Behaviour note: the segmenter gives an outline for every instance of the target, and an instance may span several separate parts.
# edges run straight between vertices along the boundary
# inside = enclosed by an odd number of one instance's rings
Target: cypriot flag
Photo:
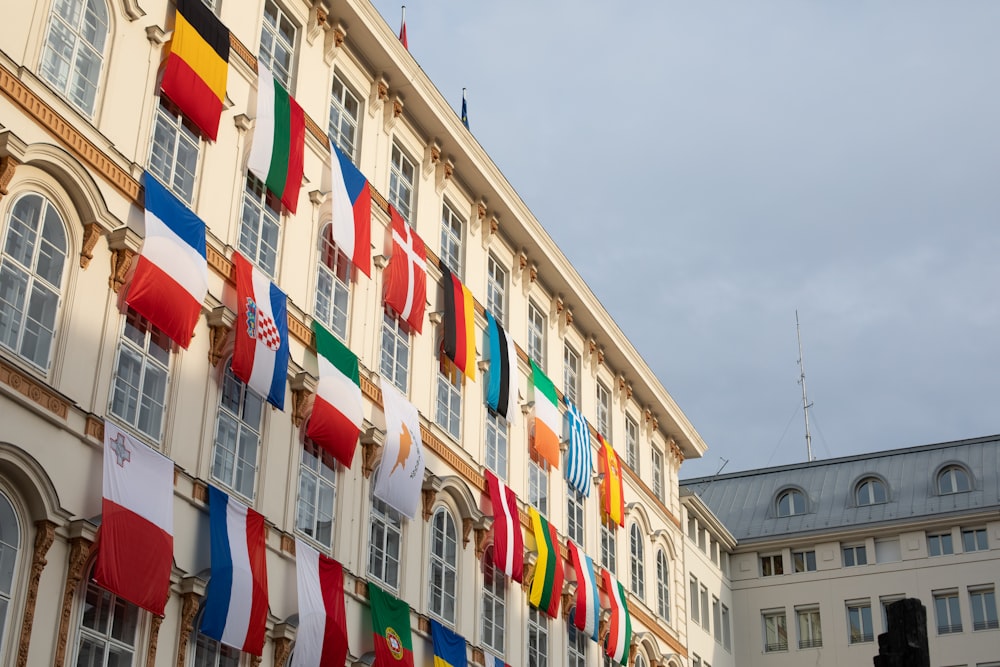
[[[376,496],[401,513],[411,519],[415,518],[422,488],[425,465],[417,409],[397,390],[384,381],[382,387],[383,410],[385,415],[386,435],[382,458],[375,483],[374,492]]]

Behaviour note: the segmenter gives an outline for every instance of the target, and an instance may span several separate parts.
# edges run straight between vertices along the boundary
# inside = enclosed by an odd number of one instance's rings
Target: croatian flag
[[[332,236],[334,242],[350,259],[351,263],[367,276],[371,276],[371,194],[368,180],[354,165],[346,154],[333,143],[331,153]]]
[[[173,462],[117,428],[113,423],[104,422],[104,463],[102,517],[97,543],[97,560],[93,576],[98,584],[122,598],[162,617],[169,592],[173,550]]]
[[[270,403],[283,411],[289,354],[286,295],[239,253],[233,255],[236,272],[237,300],[237,317],[232,368],[234,374],[258,394],[265,396]]]
[[[222,491],[210,486],[209,491],[211,570],[201,628],[202,633],[227,645],[260,657],[264,644],[268,604],[264,524],[263,516],[232,498]]]
[[[131,307],[165,333],[176,343],[186,349],[190,342],[207,290],[208,272],[207,268],[205,223],[175,197],[148,172],[144,176],[146,234],[126,300]]]

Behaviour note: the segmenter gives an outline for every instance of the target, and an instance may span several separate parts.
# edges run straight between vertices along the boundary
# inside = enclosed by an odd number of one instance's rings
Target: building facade
[[[918,598],[925,607],[932,666],[990,667],[1000,664],[1000,631],[995,594],[1000,578],[1000,438],[993,436],[687,480],[683,481],[683,498],[698,498],[735,536],[729,567],[735,618],[734,637],[737,665],[765,666],[869,664],[878,651],[877,636],[887,630],[886,607],[900,598]]]
[[[683,509],[676,482],[682,460],[703,455],[706,445],[630,343],[382,18],[366,0],[204,0],[231,32],[228,78],[218,138],[210,142],[158,88],[176,10],[165,0],[45,0],[6,6],[0,37],[0,663],[16,665],[250,665],[262,662],[202,636],[197,630],[210,568],[207,487],[219,487],[266,517],[269,606],[263,664],[286,665],[296,633],[295,538],[302,539],[344,564],[350,664],[370,664],[373,643],[365,585],[372,580],[409,604],[417,665],[430,662],[429,619],[435,618],[465,637],[473,663],[492,650],[512,665],[597,665],[602,648],[569,629],[570,585],[558,620],[528,610],[526,590],[496,574],[491,559],[491,510],[484,492],[484,470],[491,469],[516,491],[522,511],[532,505],[626,586],[633,630],[632,664],[642,667],[688,664],[688,636]],[[140,610],[91,580],[100,515],[104,420],[108,420],[174,461],[174,552],[170,596],[162,619]],[[181,350],[124,302],[144,235],[142,173],[156,178],[207,224],[208,293],[190,347]],[[596,489],[586,499],[569,491],[561,470],[544,468],[529,456],[529,359],[537,363],[622,455],[627,516],[618,529],[603,524]],[[490,310],[518,344],[519,415],[511,425],[485,408],[482,382],[456,382],[440,369],[441,265],[447,265],[474,294],[480,333]],[[235,377],[230,367],[235,306],[232,255],[238,251],[288,293],[291,351],[284,412],[273,408]],[[311,323],[324,324],[360,358],[365,423],[353,466],[343,467],[304,437],[318,375]],[[246,169],[253,133],[258,59],[286,87],[306,112],[304,177],[292,215]],[[406,520],[371,494],[385,433],[380,388],[395,385],[418,408],[427,467],[417,520]],[[423,238],[428,248],[427,315],[419,335],[383,308],[384,236],[390,203]],[[330,137],[372,183],[372,277],[360,276],[330,239]]]

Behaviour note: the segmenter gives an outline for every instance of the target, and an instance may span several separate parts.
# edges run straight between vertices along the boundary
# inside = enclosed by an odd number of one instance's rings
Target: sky
[[[626,3],[520,0],[486,3],[455,0],[409,0],[406,17],[410,53],[457,111],[466,86],[471,131],[624,331],[709,447],[705,456],[682,464],[681,478],[807,461],[796,333],[796,310],[800,321],[814,458],[821,459],[1000,433],[1000,85],[1000,3],[993,0],[891,1],[636,0]],[[395,32],[399,29],[400,2],[376,0],[374,4]]]

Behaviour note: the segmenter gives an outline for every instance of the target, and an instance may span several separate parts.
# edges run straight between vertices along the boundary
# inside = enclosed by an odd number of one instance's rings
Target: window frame
[[[585,544],[585,516],[584,509],[585,497],[578,489],[568,486],[566,495],[567,501],[566,511],[567,511],[566,531],[568,537],[580,545]]]
[[[112,8],[103,0],[80,0],[80,15],[73,25],[64,17],[56,13],[57,4],[53,3],[49,8],[41,54],[38,66],[38,75],[74,108],[91,121],[96,118],[104,80],[108,49],[112,34]],[[62,82],[56,81],[56,73],[47,69],[47,54],[51,52],[54,57],[62,59],[56,47],[50,45],[56,20],[72,35],[71,55],[68,62],[63,61],[67,68],[66,79]],[[96,57],[97,71],[97,79],[93,82],[86,80],[92,87],[87,89],[92,96],[86,105],[75,97],[70,91],[79,87],[76,82],[79,77],[81,46],[83,42]],[[104,8],[103,25],[104,29],[102,42],[100,46],[90,43],[84,38],[82,30],[87,20],[87,12],[94,5]]]
[[[340,148],[356,166],[358,161],[358,147],[360,146],[361,122],[363,115],[363,106],[361,100],[337,69],[334,69],[331,85],[330,102],[330,110],[328,122],[328,137],[332,143]],[[357,108],[357,114],[353,117],[343,100],[349,96]],[[343,128],[345,124],[352,130],[352,136],[349,141],[344,138],[345,134]],[[341,95],[337,96],[337,89],[338,83],[341,89]]]
[[[779,576],[784,574],[783,556],[780,552],[776,554],[765,554],[759,556],[760,572],[761,577]]]
[[[505,653],[506,599],[506,584],[505,575],[501,569],[496,566],[494,559],[495,548],[493,544],[488,544],[482,556],[483,584],[481,599],[482,623],[480,627],[481,639],[484,646],[504,656]],[[495,642],[499,632],[499,646]],[[488,621],[491,625],[487,632],[487,625]],[[487,614],[487,608],[491,613]]]
[[[847,624],[848,642],[851,645],[863,643],[870,643],[874,641],[874,630],[870,599],[850,601],[845,602],[845,608]]]
[[[462,426],[463,379],[464,375],[453,366],[441,352],[438,365],[439,371],[436,384],[434,419],[436,424],[457,442],[461,442]]]
[[[415,228],[414,214],[416,210],[416,200],[418,172],[415,161],[403,150],[398,141],[393,141],[391,149],[389,183],[387,200],[410,226]],[[405,174],[408,170],[410,177]]]
[[[612,426],[612,404],[610,390],[601,380],[597,380],[595,392],[596,418],[595,424],[599,433],[610,437]]]
[[[867,557],[867,549],[865,544],[855,545],[843,545],[841,550],[842,552],[842,561],[843,567],[860,567],[868,564]],[[847,557],[850,553],[850,558]],[[859,558],[859,553],[861,557]]]
[[[531,606],[526,617],[526,659],[525,664],[529,667],[547,667],[548,663],[549,643],[549,636],[548,619],[544,614]]]
[[[784,518],[803,515],[808,512],[808,503],[806,495],[803,491],[797,488],[786,488],[777,494],[775,501],[775,509],[777,518]]]
[[[665,502],[665,490],[663,468],[663,454],[658,447],[653,446],[651,450],[652,468],[651,475],[652,489],[655,497],[662,502]]]
[[[10,517],[6,522],[0,523],[0,563],[7,562],[12,563],[9,581],[0,581],[0,656],[4,655],[5,638],[13,629],[10,617],[12,616],[11,610],[16,608],[16,584],[19,580],[19,567],[25,538],[23,534],[24,524],[12,495],[8,494],[4,488],[0,487],[0,517],[4,515],[4,510],[9,511]],[[5,550],[9,552],[9,558],[3,558]]]
[[[459,599],[458,592],[458,566],[459,562],[458,551],[457,525],[451,512],[446,506],[439,506],[434,512],[430,521],[430,546],[428,564],[428,613],[443,623],[454,628],[457,621]],[[439,573],[441,582],[436,586],[436,577]],[[450,617],[448,613],[448,602],[449,598],[451,603]],[[442,554],[437,551],[439,545],[443,548]],[[449,573],[451,577],[450,591],[448,583]],[[451,560],[448,555],[449,546],[451,550]]]
[[[609,527],[607,520],[601,520],[601,565],[613,575],[616,575],[617,569],[617,546],[615,537],[615,531]]]
[[[547,323],[547,316],[537,305],[533,299],[529,299],[527,310],[527,343],[526,352],[529,359],[534,360],[537,366],[544,371],[546,367],[545,362]]]
[[[823,644],[821,618],[820,607],[811,605],[807,607],[796,607],[795,611],[796,615],[796,628],[798,636],[798,647],[800,650],[805,649],[823,648]]]
[[[224,644],[195,630],[194,637],[190,643],[192,645],[191,658],[192,667],[239,667],[241,654],[239,650]],[[203,655],[201,651],[210,651],[210,655]]]
[[[160,330],[130,307],[123,313],[108,401],[108,415],[124,428],[138,435],[145,441],[154,443],[158,446],[162,443],[168,407],[169,394],[171,389],[170,376],[173,342]],[[157,404],[159,408],[159,421],[155,434],[140,427],[143,402],[156,401],[155,397],[147,398],[149,367],[162,373],[162,402]],[[135,386],[124,380],[120,370],[124,354],[134,355],[128,360],[138,364],[139,380]],[[135,414],[131,419],[125,414],[116,410],[115,403],[120,391],[129,391],[125,386],[136,392],[133,396],[127,393],[122,400],[135,401]],[[144,340],[141,349],[137,341],[127,335],[129,328],[142,335]],[[165,361],[152,356],[149,350],[151,345],[162,350]],[[156,341],[166,343],[165,347]]]
[[[938,635],[961,633],[963,629],[958,592],[957,590],[952,589],[944,591],[933,591],[933,595],[935,614],[935,623]],[[941,622],[948,621],[948,623]]]
[[[348,256],[334,242],[332,236],[332,223],[328,222],[320,230],[319,241],[315,298],[313,313],[315,318],[343,342],[347,344],[350,324],[351,294],[351,280],[354,268]]]
[[[380,374],[383,378],[388,380],[405,395],[408,393],[409,367],[411,352],[411,337],[408,326],[397,317],[392,315],[387,311],[383,309],[383,323],[381,331]],[[401,356],[405,357],[401,364],[400,360]],[[391,343],[391,347],[387,347],[387,342]]]
[[[567,341],[564,345],[563,364],[563,391],[565,398],[577,406],[579,404],[580,382],[581,357]]]
[[[627,460],[628,465],[636,475],[640,475],[640,454],[639,431],[638,422],[630,415],[626,412],[625,417],[625,433]]]
[[[954,543],[951,531],[941,533],[927,534],[927,548],[929,557],[936,557],[954,555]]]
[[[671,620],[670,607],[671,609],[670,594],[670,571],[669,560],[663,548],[658,548],[656,558],[656,578],[657,600],[657,612],[660,618],[669,624]]]
[[[464,258],[466,221],[446,199],[442,204],[442,214],[440,234],[439,260],[444,262],[455,276],[464,281]]]
[[[793,573],[803,573],[816,571],[817,567],[815,550],[792,551]]]
[[[241,199],[239,224],[237,231],[237,248],[245,258],[271,279],[276,279],[278,275],[282,233],[282,206],[279,196],[273,193],[251,172],[247,171]]]
[[[148,171],[177,198],[192,209],[199,179],[198,170],[200,163],[202,139],[201,131],[179,108],[175,103],[161,93],[158,98],[151,130],[150,144],[148,160]],[[190,189],[179,183],[181,166],[180,154],[185,147],[189,155],[193,154],[194,160],[188,173],[190,178]],[[158,135],[161,128],[170,145],[161,145],[165,152],[161,161],[157,159]]]
[[[888,487],[883,480],[875,476],[870,475],[865,477],[856,484],[854,496],[856,506],[861,507],[885,504],[889,500]]]
[[[80,653],[86,640],[99,647],[104,656],[103,664],[107,664],[108,652],[117,649],[131,654],[130,664],[135,659],[140,649],[140,640],[144,632],[144,618],[141,609],[97,584],[88,576],[84,581],[78,603],[80,610],[76,622],[75,656],[72,662],[76,664],[80,658]],[[103,630],[86,626],[88,615],[85,611],[88,607],[94,608],[98,606],[90,602],[92,594],[99,597],[99,602],[102,608],[109,609],[110,613],[105,616],[109,626]],[[127,615],[124,622],[132,625],[133,637],[131,645],[121,639],[115,637],[114,624],[120,611]]]
[[[528,503],[536,508],[540,514],[548,516],[548,498],[549,494],[548,483],[548,474],[546,469],[532,457],[528,458]]]
[[[641,599],[645,599],[645,570],[644,565],[645,561],[644,544],[639,526],[637,522],[632,522],[629,529],[630,576],[630,591],[635,595]]]
[[[493,314],[495,318],[502,326],[506,326],[507,294],[507,287],[509,283],[509,273],[500,262],[493,253],[488,253],[487,259],[486,308]]]
[[[973,477],[967,468],[958,464],[950,464],[941,468],[937,473],[935,477],[936,482],[935,486],[938,495],[950,495],[968,492],[974,490]],[[946,480],[949,488],[945,489],[943,485]],[[968,488],[958,488],[963,485]]]
[[[260,42],[257,54],[258,59],[271,73],[278,82],[291,94],[295,78],[296,54],[296,44],[299,33],[299,27],[292,19],[287,11],[275,0],[266,0],[261,21]],[[280,70],[275,65],[275,52],[278,45],[284,47],[288,53],[288,65],[279,64]],[[290,41],[281,34],[282,20],[291,28],[291,37]],[[268,25],[268,10],[273,6],[275,13],[274,20],[275,26]],[[269,34],[271,41],[270,49],[265,51],[265,34]]]
[[[765,610],[761,611],[764,649],[764,653],[781,652],[788,652],[788,640],[787,617],[785,609],[776,610]],[[769,621],[773,621],[773,632],[771,627],[769,627]],[[784,641],[781,640],[784,635]],[[768,641],[773,638],[774,641]]]
[[[486,431],[485,445],[486,449],[485,462],[486,467],[493,471],[501,480],[507,480],[509,437],[509,424],[504,418],[486,409],[485,427]]]
[[[963,553],[969,553],[989,550],[987,531],[985,528],[963,528],[961,532]]]
[[[231,369],[231,360],[224,366],[219,389],[219,398],[213,438],[211,479],[230,490],[247,504],[252,505],[256,495],[256,484],[264,441],[264,426],[267,400],[237,377]],[[224,418],[229,420],[229,428],[235,427],[235,438],[232,449],[220,442]],[[258,405],[258,420],[256,428],[245,418],[250,399]],[[252,471],[249,493],[245,484],[240,485],[241,465],[244,471],[250,466]],[[236,409],[226,404],[228,391],[237,390],[239,395],[235,402]],[[252,443],[243,438],[248,433],[254,437],[252,457],[246,448]]]
[[[296,534],[320,546],[327,552],[332,551],[336,521],[337,485],[339,469],[337,461],[330,453],[307,438],[300,450],[299,481],[296,499],[295,526]],[[324,499],[324,486],[329,497],[329,534],[327,542],[321,539],[321,518],[325,516],[320,505]],[[303,482],[308,479],[312,479],[312,498],[310,503],[304,500],[305,491]],[[308,519],[312,534],[302,524],[304,518]],[[302,516],[304,510],[311,510],[307,517]]]
[[[370,490],[368,552],[366,572],[372,579],[384,585],[393,592],[398,592],[401,578],[403,543],[403,523],[401,514],[374,494],[374,481],[377,477],[377,466],[371,476],[372,483]],[[395,566],[395,577],[391,582],[388,576],[392,560]],[[382,531],[382,535],[377,546],[375,538],[376,527]],[[391,557],[390,546],[395,535],[394,557]]]
[[[968,589],[970,611],[973,625],[973,632],[1000,629],[996,601],[995,586],[991,585],[971,586]]]

